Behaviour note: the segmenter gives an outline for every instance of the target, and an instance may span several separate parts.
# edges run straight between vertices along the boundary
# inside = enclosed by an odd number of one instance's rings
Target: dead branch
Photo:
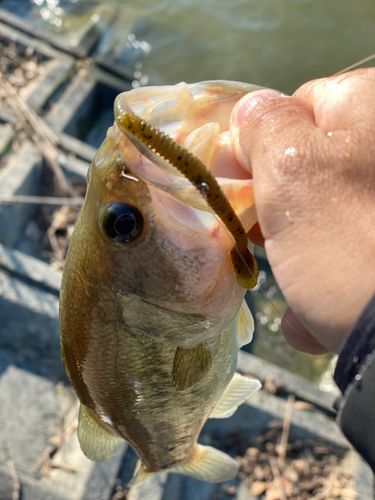
[[[272,471],[273,475],[278,487],[280,495],[280,500],[286,500],[286,497],[284,487],[281,478],[280,472],[275,457],[271,456],[269,457],[269,461]]]
[[[291,393],[288,397],[284,418],[283,426],[280,443],[278,451],[278,462],[281,467],[284,462],[289,436],[290,430],[291,420],[295,398]]]
[[[83,203],[83,198],[73,197],[75,198],[59,197],[38,196],[20,195],[10,195],[4,194],[0,196],[0,204],[20,203],[25,204],[55,205],[60,206],[81,206]]]
[[[6,461],[8,468],[9,472],[12,483],[12,500],[19,500],[21,487],[20,483],[15,466],[14,462],[13,462],[8,444],[6,441],[3,441],[3,444],[7,458],[6,457]]]
[[[9,82],[4,79],[0,72],[0,86],[5,92],[6,99],[9,106],[18,118],[28,123],[31,130],[24,126],[25,130],[34,142],[48,165],[52,170],[58,188],[63,195],[77,196],[76,190],[65,176],[58,162],[58,158],[60,153],[56,146],[59,144],[59,139],[47,125],[36,113],[27,102],[23,100]]]
[[[7,461],[7,464],[12,482],[12,500],[19,500],[20,496],[20,483],[15,467],[13,460],[12,460],[10,456]]]
[[[61,414],[56,414],[56,417],[58,426],[58,430],[56,435],[49,439],[49,444],[36,464],[33,468],[33,473],[40,470],[42,475],[47,475],[50,471],[52,467],[62,469],[71,472],[77,472],[74,468],[67,464],[53,460],[52,458],[61,448],[65,439],[76,430],[78,426],[78,422],[77,420],[70,425],[65,429],[64,428],[63,420]]]

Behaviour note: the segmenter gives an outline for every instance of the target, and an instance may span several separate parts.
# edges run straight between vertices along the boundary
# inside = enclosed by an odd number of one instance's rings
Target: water
[[[332,381],[331,373],[333,368],[331,355],[315,356],[295,351],[286,342],[281,330],[281,318],[287,308],[287,304],[274,278],[267,260],[258,257],[259,275],[258,281],[259,285],[247,293],[246,299],[253,314],[255,323],[255,334],[252,343],[247,346],[251,353],[277,365],[287,369],[320,385],[322,390],[331,391],[334,387]]]
[[[94,23],[103,34],[98,48],[102,53],[105,60],[113,60],[131,75],[135,86],[151,83],[160,84],[171,84],[181,81],[192,82],[207,79],[226,79],[244,81],[279,89],[291,94],[303,81],[333,74],[375,51],[375,0],[356,2],[349,0],[125,0],[0,0],[0,6],[17,13],[36,25],[54,32],[67,39],[74,38],[74,32],[82,32]]]

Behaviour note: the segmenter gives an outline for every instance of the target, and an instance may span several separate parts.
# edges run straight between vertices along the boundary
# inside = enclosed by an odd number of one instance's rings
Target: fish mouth
[[[171,319],[173,327],[166,325],[165,332],[149,323],[145,329],[148,336],[154,339],[171,339],[182,347],[199,343],[204,339],[215,337],[238,310],[244,291],[236,282],[230,257],[235,241],[225,225],[214,213],[200,189],[182,174],[169,162],[140,140],[124,126],[124,117],[130,112],[172,138],[179,146],[183,146],[204,164],[216,179],[247,232],[257,222],[250,175],[237,162],[231,147],[229,132],[230,115],[234,106],[242,96],[260,88],[245,84],[233,82],[203,82],[190,85],[183,83],[174,86],[138,89],[118,95],[115,102],[115,124],[113,128],[115,140],[123,149],[123,158],[127,157],[130,173],[142,180],[149,187],[153,208],[160,232],[182,256],[189,254],[196,247],[207,248],[204,274],[196,296],[200,297],[200,301],[189,296],[190,283],[185,279],[181,296],[185,293],[190,314],[185,314],[183,309],[179,310],[179,303],[167,304],[151,299],[142,299],[142,306],[150,309],[148,316],[152,314],[159,318],[162,313]],[[223,281],[229,290],[223,293]],[[200,276],[194,268],[195,277]]]
[[[131,170],[144,181],[171,195],[189,207],[213,213],[203,193],[168,161],[155,152],[121,125],[121,116],[129,111],[171,137],[177,144],[181,145],[202,162],[215,177],[235,212],[240,219],[247,233],[257,221],[254,202],[251,176],[237,161],[232,150],[229,133],[229,126],[231,111],[238,100],[245,94],[259,89],[260,87],[238,82],[216,81],[218,82],[204,82],[188,85],[184,83],[172,86],[136,89],[119,95],[116,99],[114,108],[115,113],[117,133],[128,139],[142,156],[140,161],[131,162]]]

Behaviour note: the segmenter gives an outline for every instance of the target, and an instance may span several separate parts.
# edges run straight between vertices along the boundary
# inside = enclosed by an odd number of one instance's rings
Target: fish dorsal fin
[[[187,389],[193,386],[202,379],[209,369],[212,363],[211,351],[203,346],[202,344],[198,344],[195,348],[189,349],[178,347],[175,354],[172,374],[173,382],[177,390],[182,391]]]
[[[254,322],[253,317],[249,308],[244,298],[238,314],[237,333],[237,342],[239,350],[243,346],[251,342],[253,337],[254,327]]]
[[[101,422],[91,410],[81,403],[79,412],[78,437],[82,451],[89,459],[100,462],[110,457],[124,440],[124,439],[111,432],[111,430]]]
[[[188,149],[191,153],[202,161],[205,165],[209,164],[214,149],[216,145],[218,137],[220,133],[220,127],[218,123],[212,122],[214,123],[208,123],[196,129],[189,134],[184,143],[184,147]]]
[[[210,418],[226,418],[231,416],[236,410],[240,404],[241,404],[256,392],[261,386],[260,382],[257,380],[247,378],[236,373],[229,384],[218,403],[216,405],[210,415]]]
[[[196,479],[213,483],[226,481],[232,479],[237,475],[238,469],[238,465],[236,461],[226,454],[212,447],[207,446],[197,445],[196,452],[190,461],[186,464],[171,469],[170,472],[183,474]]]

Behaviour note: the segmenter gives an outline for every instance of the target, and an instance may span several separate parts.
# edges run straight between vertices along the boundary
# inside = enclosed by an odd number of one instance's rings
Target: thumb
[[[254,168],[257,168],[256,160],[262,158],[263,160],[259,166],[263,169],[272,168],[274,162],[270,161],[270,157],[280,157],[281,150],[292,157],[297,153],[295,146],[302,133],[310,134],[312,128],[316,129],[313,110],[307,100],[294,97],[289,97],[279,92],[269,89],[265,89],[248,94],[235,104],[231,117],[230,130],[232,146],[236,157],[242,166],[252,173]],[[269,174],[265,173],[265,178]]]
[[[252,174],[254,182],[254,195],[260,227],[265,240],[273,237],[290,224],[289,213],[293,210],[294,216],[301,211],[301,200],[304,200],[304,192],[314,177],[318,175],[319,166],[315,160],[316,151],[321,151],[325,147],[315,148],[325,133],[315,125],[313,108],[307,100],[295,97],[289,97],[271,90],[262,90],[247,95],[238,102],[232,111],[230,129],[232,148],[239,163]]]

